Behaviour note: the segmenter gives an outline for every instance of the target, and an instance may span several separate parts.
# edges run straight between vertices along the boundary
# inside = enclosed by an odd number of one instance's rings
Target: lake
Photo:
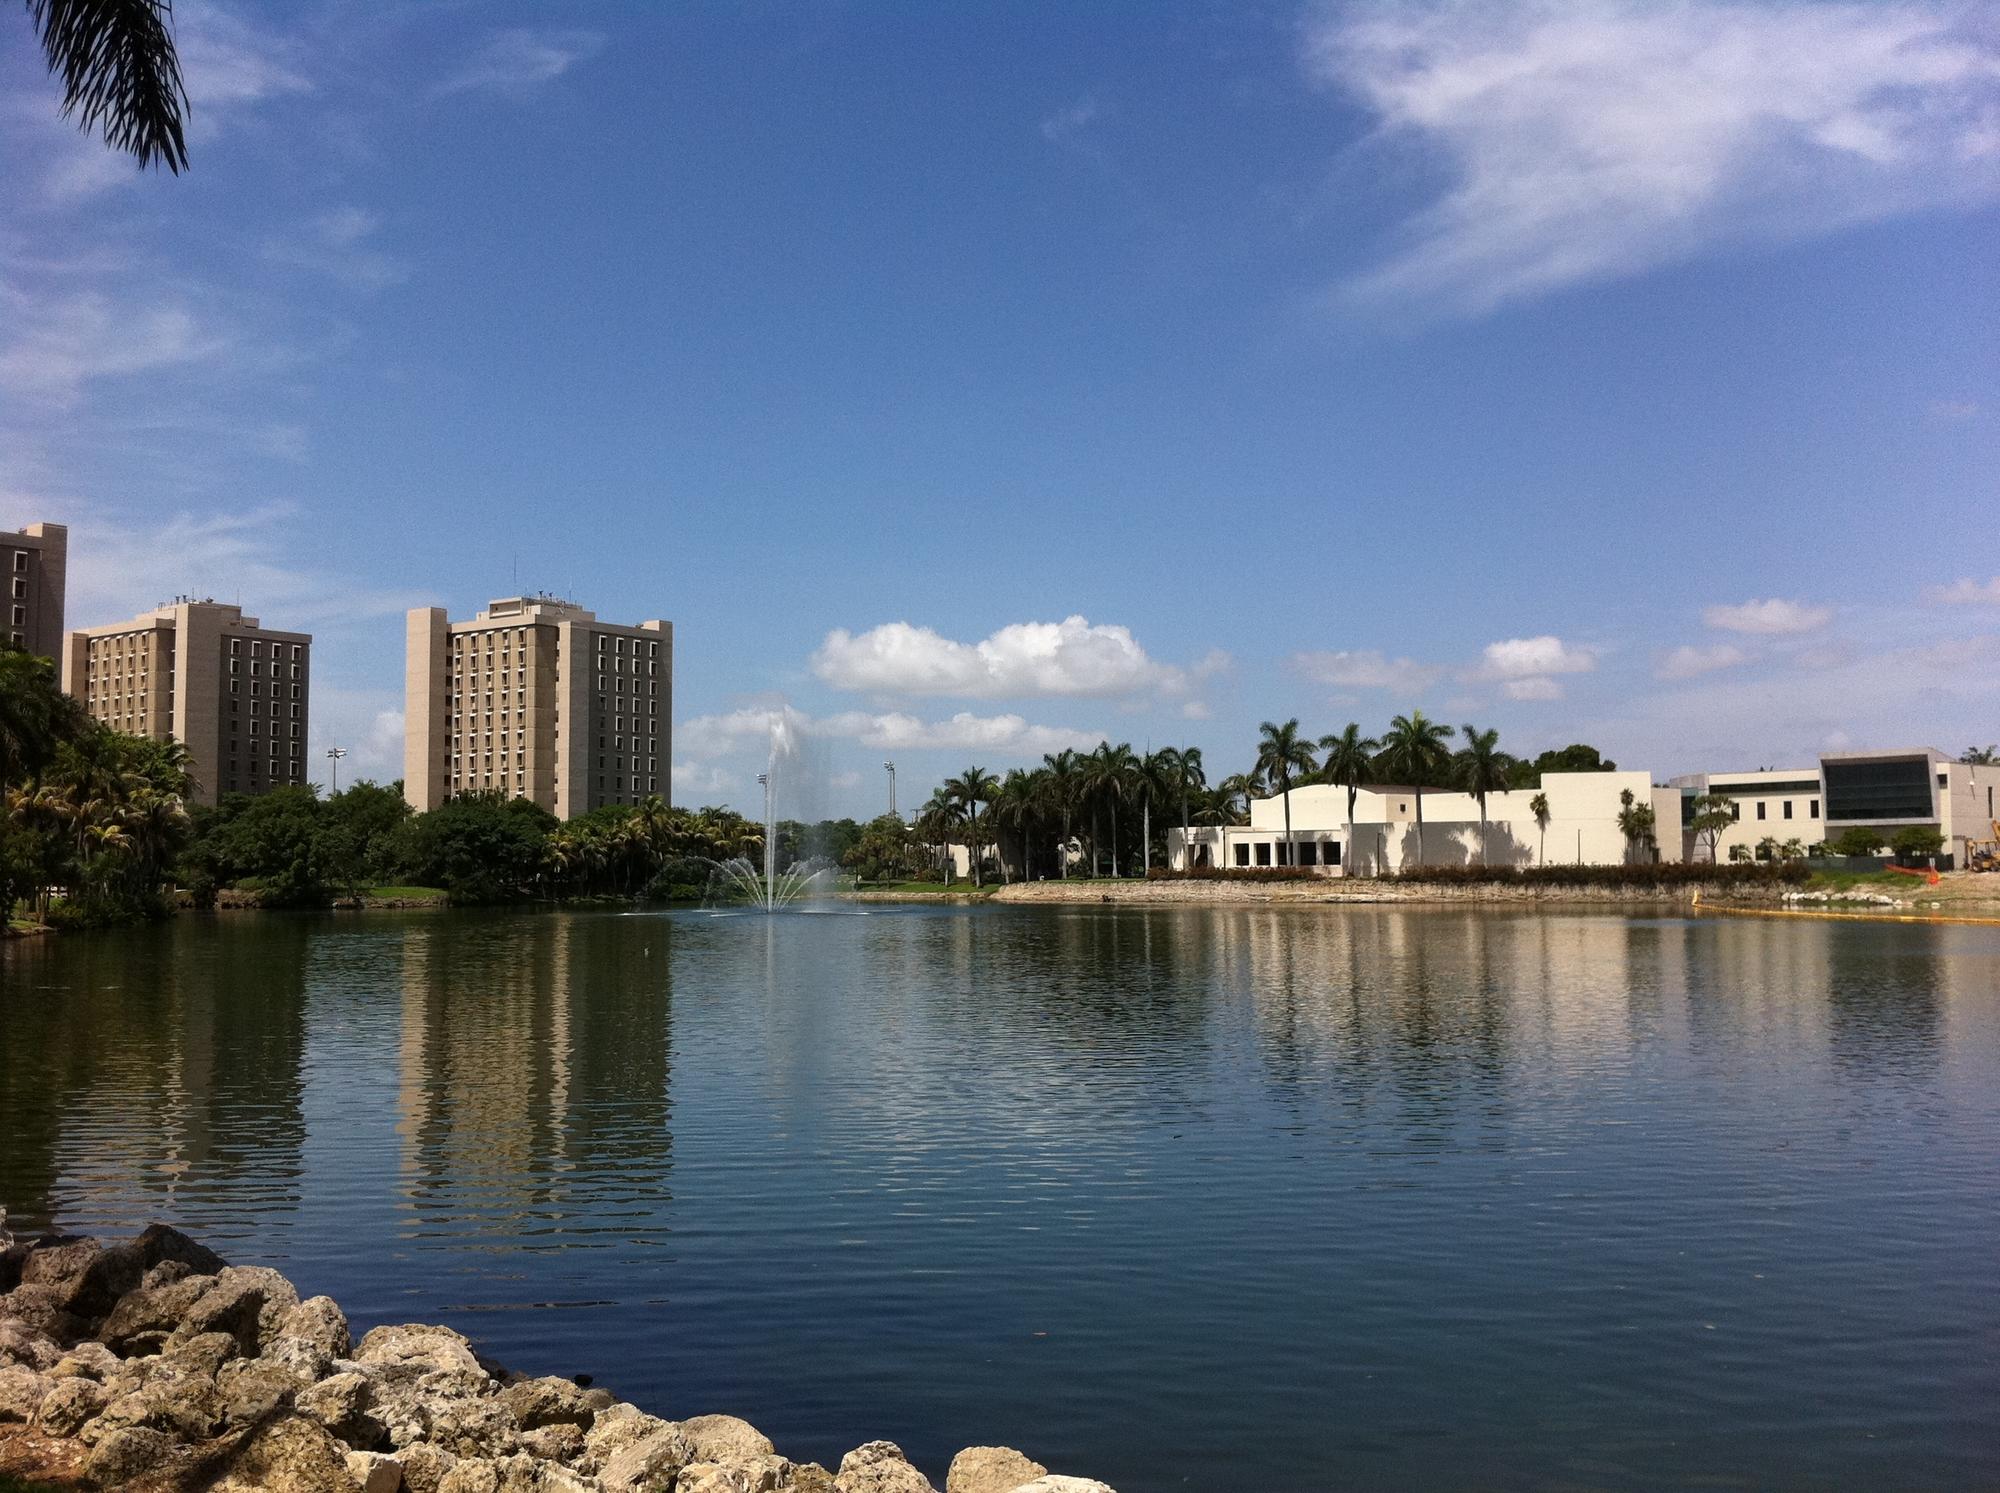
[[[937,1482],[960,1445],[998,1442],[1131,1493],[1170,1489],[1952,1489],[2000,1483],[2000,929],[1361,906],[1345,908],[877,908],[871,916],[531,913],[185,916],[158,928],[10,942],[0,953],[0,1195],[14,1227],[122,1234],[158,1218],[342,1302],[356,1323],[444,1320],[517,1370],[583,1373],[660,1414],[740,1413],[796,1458],[825,1461],[874,1436],[897,1440]]]

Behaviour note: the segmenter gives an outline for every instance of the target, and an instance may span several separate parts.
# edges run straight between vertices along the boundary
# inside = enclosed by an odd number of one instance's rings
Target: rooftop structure
[[[4,586],[4,599],[0,599],[0,638],[53,661],[58,661],[63,637],[66,584],[67,526],[54,523],[34,523],[17,532],[0,531],[0,586]]]

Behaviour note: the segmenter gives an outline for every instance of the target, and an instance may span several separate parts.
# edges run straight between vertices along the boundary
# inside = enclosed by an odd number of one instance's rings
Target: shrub
[[[1150,867],[1147,872],[1147,880],[1228,880],[1270,882],[1308,881],[1321,879],[1319,871],[1306,867],[1198,867],[1189,871],[1173,870],[1161,867]]]
[[[1425,884],[1515,884],[1537,886],[1647,887],[1804,885],[1810,878],[1811,870],[1803,861],[1791,860],[1717,866],[1707,862],[1668,862],[1626,865],[1460,866],[1431,866],[1407,868],[1390,879]]]
[[[1882,843],[1880,831],[1857,827],[1849,827],[1827,843],[1827,848],[1832,854],[1847,857],[1872,857],[1879,853]]]

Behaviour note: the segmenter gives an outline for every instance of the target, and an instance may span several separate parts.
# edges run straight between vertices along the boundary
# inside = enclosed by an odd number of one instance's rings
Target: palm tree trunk
[[[1142,827],[1142,878],[1150,873],[1150,794],[1144,800]]]
[[[1191,838],[1191,822],[1188,797],[1184,784],[1181,800],[1182,812],[1184,874],[1190,874],[1193,868]]]
[[[982,888],[981,859],[981,851],[983,847],[979,844],[976,800],[973,805],[968,819],[969,859],[972,876],[976,889]]]
[[[1110,829],[1111,837],[1110,844],[1111,874],[1113,879],[1118,879],[1120,875],[1118,857],[1116,800],[1114,797],[1110,804]]]
[[[1415,788],[1414,793],[1416,819],[1418,834],[1417,857],[1417,864],[1420,868],[1424,863],[1424,823],[1421,804],[1422,788]]]
[[[1284,782],[1282,792],[1285,829],[1281,860],[1281,865],[1290,865],[1293,859],[1291,818],[1289,806],[1289,783],[1287,778]]]

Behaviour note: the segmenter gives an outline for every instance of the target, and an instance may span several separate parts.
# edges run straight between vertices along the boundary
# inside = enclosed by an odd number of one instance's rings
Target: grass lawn
[[[443,889],[418,886],[378,886],[365,889],[364,895],[372,898],[417,901],[433,901],[442,900],[448,895]]]
[[[958,880],[948,887],[938,881],[909,881],[865,884],[856,888],[861,891],[904,895],[919,894],[986,895],[997,889],[1000,883],[996,881],[987,883],[983,888],[975,888],[969,880]]]

